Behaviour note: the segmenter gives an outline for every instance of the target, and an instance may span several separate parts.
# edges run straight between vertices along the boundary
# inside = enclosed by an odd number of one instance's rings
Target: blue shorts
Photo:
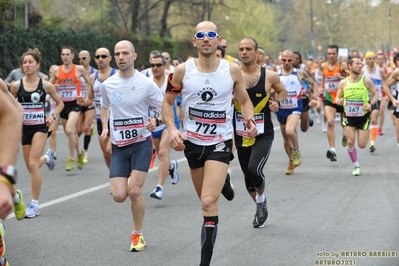
[[[281,125],[285,125],[286,123],[287,117],[292,114],[296,114],[301,115],[303,110],[302,99],[298,101],[298,106],[297,108],[289,109],[279,109],[277,113],[277,118],[279,122]]]
[[[152,156],[152,144],[151,137],[147,137],[146,140],[136,143],[131,144],[123,147],[119,147],[113,144],[112,145],[112,152],[109,178],[118,177],[124,177],[129,178],[131,171],[135,170],[143,172],[148,172]]]
[[[153,131],[152,134],[153,139],[160,139],[164,130],[167,128],[165,127],[162,129],[157,131]]]
[[[181,106],[182,104],[182,98],[180,94],[178,95],[177,96],[176,101],[178,106]]]

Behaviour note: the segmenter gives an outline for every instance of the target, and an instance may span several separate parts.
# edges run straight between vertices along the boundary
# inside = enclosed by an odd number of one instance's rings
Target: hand
[[[309,101],[309,106],[312,108],[316,106],[317,106],[317,100],[313,98],[312,98],[310,102]]]
[[[13,208],[12,197],[10,189],[5,183],[1,182],[0,183],[0,219],[6,219],[8,215],[9,215]]]
[[[156,128],[156,119],[154,118],[148,118],[148,123],[145,125],[147,130],[151,131],[151,132],[155,130]]]
[[[54,119],[52,115],[51,115],[47,117],[46,120],[46,125],[47,127],[51,126],[54,121]]]
[[[253,138],[257,136],[258,135],[258,131],[256,127],[256,126],[251,119],[250,120],[246,120],[246,130],[250,138]]]
[[[108,128],[103,128],[100,138],[103,142],[107,142],[109,137],[109,132]]]
[[[395,100],[392,102],[393,106],[393,107],[398,108],[399,107],[398,104],[398,100]]]
[[[364,107],[364,110],[368,112],[371,112],[371,108],[372,110],[370,102],[368,105],[367,103]]]
[[[343,98],[336,98],[336,103],[337,105],[341,105],[342,107],[343,103]]]
[[[187,140],[187,139],[179,130],[175,129],[171,129],[169,132],[170,140],[170,146],[177,151],[181,151],[185,149],[185,145],[183,144],[183,140]]]
[[[270,110],[274,113],[278,112],[279,108],[279,105],[277,101],[273,100],[269,100],[269,106]]]
[[[83,96],[78,96],[77,99],[77,104],[81,106],[85,106],[85,98],[81,97]]]

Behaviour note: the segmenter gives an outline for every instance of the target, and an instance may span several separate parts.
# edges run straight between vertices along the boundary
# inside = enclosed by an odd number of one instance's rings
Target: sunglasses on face
[[[88,59],[86,58],[88,57],[81,57],[80,59],[79,57],[79,61],[84,60]]]
[[[205,38],[205,36],[208,36],[209,39],[214,39],[218,37],[219,37],[218,33],[213,31],[205,32],[202,31],[200,32],[195,33],[195,34],[194,38],[197,39],[201,40]]]
[[[284,62],[289,62],[293,61],[293,59],[280,59]]]
[[[155,64],[151,64],[151,67],[156,67],[154,66],[158,67],[158,68],[163,66],[163,64],[159,63]]]
[[[95,55],[96,60],[97,59],[101,59],[100,58],[104,59],[108,57],[108,55]]]

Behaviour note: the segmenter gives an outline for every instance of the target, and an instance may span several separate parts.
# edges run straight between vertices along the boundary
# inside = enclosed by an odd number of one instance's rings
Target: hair
[[[28,51],[23,54],[21,58],[23,62],[24,57],[28,55],[31,55],[38,64],[40,64],[41,58],[41,54],[38,48],[33,48],[35,49],[28,49]]]
[[[352,65],[354,61],[354,59],[361,59],[360,56],[354,55],[355,56],[350,56],[347,63],[348,65]]]
[[[301,54],[298,52],[294,52],[292,53],[298,55],[300,63],[299,61],[300,65],[303,61],[302,60]]]
[[[395,66],[397,66],[397,62],[396,62],[399,57],[399,53],[396,53],[393,58],[393,63],[394,61]]]
[[[225,56],[225,50],[224,46],[218,45],[217,48],[217,50],[220,50],[222,55],[222,58],[226,57]]]
[[[158,50],[154,50],[150,52],[150,58],[152,54],[154,57],[156,55],[160,55],[161,54]]]
[[[184,62],[183,61],[180,57],[175,57],[171,60],[173,61],[174,60],[178,60],[179,62],[179,64]]]
[[[61,50],[65,49],[69,49],[71,52],[71,54],[74,54],[74,51],[72,47],[68,46],[63,46]]]
[[[329,49],[335,49],[338,54],[339,48],[337,45],[333,44],[331,45],[330,45],[326,48]]]
[[[259,47],[257,42],[254,38],[250,37],[246,37],[241,40],[252,40],[254,43],[255,47],[255,51],[258,50]]]
[[[162,59],[162,63],[165,65],[166,63],[166,59],[163,55],[159,54],[154,54],[152,58],[153,59],[161,58]]]

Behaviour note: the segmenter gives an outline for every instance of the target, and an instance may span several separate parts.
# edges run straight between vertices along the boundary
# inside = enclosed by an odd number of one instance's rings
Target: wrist
[[[12,165],[5,165],[7,166],[0,167],[0,182],[2,182],[6,184],[12,191],[13,189],[13,185],[15,185],[16,181],[16,171],[14,166]]]
[[[52,113],[51,115],[55,121],[57,119],[57,115],[54,114],[56,113]]]
[[[314,101],[315,100],[318,100],[318,97],[317,96],[313,96]]]

